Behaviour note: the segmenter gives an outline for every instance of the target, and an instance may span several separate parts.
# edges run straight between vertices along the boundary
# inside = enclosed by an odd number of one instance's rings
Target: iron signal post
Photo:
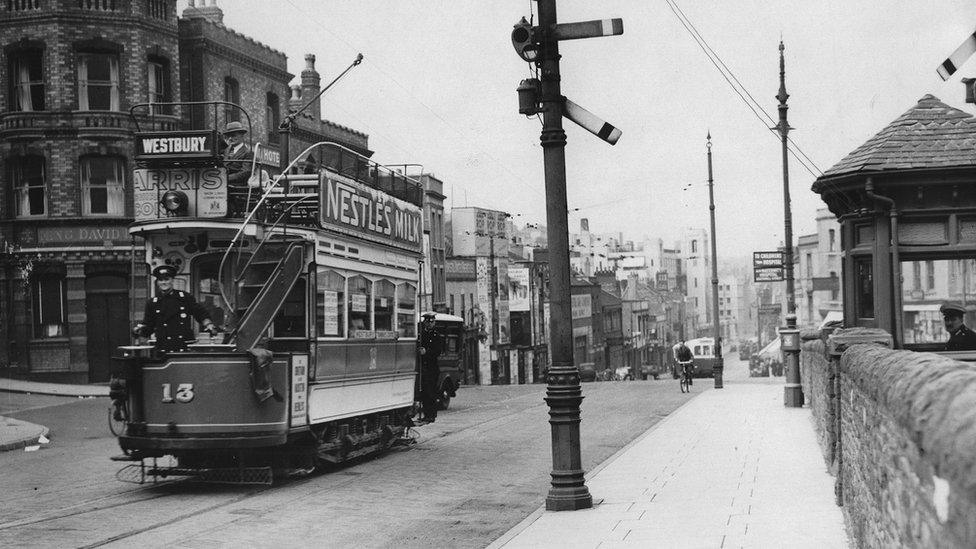
[[[551,314],[550,347],[552,366],[548,371],[546,401],[549,407],[552,443],[551,487],[546,500],[546,509],[555,511],[592,508],[592,498],[585,484],[580,451],[580,404],[583,399],[578,368],[573,361],[573,353],[565,156],[566,135],[562,125],[563,115],[612,144],[620,137],[620,131],[564,98],[561,93],[560,84],[558,40],[564,40],[623,34],[622,20],[617,19],[560,25],[556,23],[556,0],[538,0],[539,25],[535,28],[523,18],[512,31],[513,46],[522,59],[535,64],[540,70],[540,79],[526,79],[518,87],[520,113],[527,115],[542,114],[543,124],[541,139],[544,155],[551,290],[550,294]]]

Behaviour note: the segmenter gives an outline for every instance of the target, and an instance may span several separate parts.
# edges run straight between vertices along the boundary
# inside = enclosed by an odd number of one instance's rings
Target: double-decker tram
[[[134,180],[135,220],[129,232],[144,241],[148,271],[163,264],[175,267],[174,286],[202,304],[222,333],[215,338],[202,333],[184,350],[158,353],[153,341],[121,348],[117,362],[120,378],[111,386],[123,455],[112,459],[130,461],[119,478],[140,481],[157,476],[189,476],[223,482],[270,483],[276,475],[343,461],[387,448],[404,435],[414,413],[418,287],[422,248],[422,188],[418,181],[386,169],[335,143],[319,143],[296,157],[305,158],[313,150],[322,161],[316,172],[270,177],[255,164],[247,188],[227,188],[226,167],[217,152],[218,133],[214,130],[138,132]]]

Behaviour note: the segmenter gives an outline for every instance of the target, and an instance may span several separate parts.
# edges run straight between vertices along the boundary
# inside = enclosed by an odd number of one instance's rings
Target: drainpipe
[[[865,192],[867,197],[877,203],[886,205],[889,210],[889,225],[890,229],[892,262],[891,275],[893,279],[894,307],[895,311],[894,318],[894,331],[893,338],[895,347],[900,349],[903,337],[902,330],[902,290],[901,269],[899,255],[898,224],[898,215],[894,199],[873,193],[874,187],[872,177],[867,177],[865,185]]]

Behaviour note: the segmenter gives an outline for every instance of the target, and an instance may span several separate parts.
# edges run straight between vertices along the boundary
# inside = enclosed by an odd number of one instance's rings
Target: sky
[[[378,163],[418,163],[445,183],[446,206],[477,206],[510,212],[516,224],[545,223],[545,188],[539,119],[519,115],[516,88],[533,70],[515,54],[510,37],[513,24],[536,13],[533,0],[409,0],[361,1],[311,0],[220,0],[225,25],[286,54],[297,84],[306,53],[313,53],[324,85],[350,65],[359,52],[365,59],[323,96],[322,118],[365,132]],[[594,233],[623,232],[626,239],[663,238],[666,244],[677,241],[686,227],[709,228],[706,135],[711,133],[718,259],[777,248],[784,240],[783,176],[781,142],[736,94],[664,0],[558,0],[559,23],[622,17],[624,35],[560,43],[562,94],[623,131],[614,147],[565,119],[568,205],[571,232],[586,217]],[[965,104],[961,76],[976,76],[976,55],[945,83],[935,70],[976,27],[976,4],[970,0],[834,0],[828,1],[672,0],[690,23],[768,115],[778,120],[779,42],[784,41],[791,138],[816,167],[809,170],[791,157],[789,167],[794,244],[798,236],[815,232],[815,214],[824,204],[810,188],[818,172],[826,170],[929,94],[972,114],[975,106]]]

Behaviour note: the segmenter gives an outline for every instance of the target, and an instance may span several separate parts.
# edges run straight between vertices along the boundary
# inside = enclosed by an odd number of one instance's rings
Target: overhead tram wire
[[[731,71],[727,73],[719,65],[715,60],[718,56],[710,52],[710,48],[704,43],[704,39],[699,36],[689,27],[690,23],[685,21],[679,13],[672,0],[666,0],[669,7],[681,23],[706,55],[709,60],[716,68],[732,89],[760,121],[771,133],[775,135],[775,131],[771,130],[768,124],[776,125],[769,116],[756,104],[747,100],[742,91],[730,79]],[[814,177],[818,177],[818,174],[799,157],[793,153],[796,160]],[[764,120],[760,112],[767,117],[768,120]]]
[[[776,123],[762,108],[728,68],[720,58],[697,31],[689,19],[684,14],[673,0],[666,0],[671,11],[692,37],[733,90],[760,121],[763,125],[770,124],[776,127]],[[813,161],[809,158],[791,138],[787,137],[788,142],[794,146],[788,148],[791,155],[812,175],[816,178],[824,174]],[[854,206],[843,194],[838,194],[838,198],[852,208]],[[776,128],[765,126],[777,139],[781,139]],[[742,89],[741,93],[731,80],[730,75]],[[747,94],[752,101],[752,103],[743,96],[743,92]],[[765,121],[757,109],[767,117]],[[826,187],[835,187],[830,183],[826,183]]]
[[[466,136],[459,129],[412,93],[409,88],[402,84],[373,60],[369,60],[369,65],[375,67],[379,73],[402,89],[408,96],[420,105],[442,123],[460,136]],[[348,47],[357,50],[351,43],[331,30],[311,14],[302,9],[291,0],[285,0],[288,4],[327,33],[335,37]],[[484,150],[479,150],[479,154],[483,155],[510,175],[513,179],[517,180],[521,177],[511,171],[505,164]],[[525,186],[541,198],[545,198],[544,192],[530,184]]]
[[[771,116],[751,94],[748,90],[738,79],[733,72],[724,62],[703,37],[694,24],[677,4],[675,0],[667,0],[674,8],[680,16],[687,22],[690,27],[690,31],[701,40],[701,42],[711,55],[722,67],[766,118],[768,123],[772,126],[776,126],[778,122]],[[823,172],[809,156],[794,142],[792,138],[787,137],[788,141],[792,144],[798,154],[802,155],[811,166],[819,173],[814,176],[823,175]]]

